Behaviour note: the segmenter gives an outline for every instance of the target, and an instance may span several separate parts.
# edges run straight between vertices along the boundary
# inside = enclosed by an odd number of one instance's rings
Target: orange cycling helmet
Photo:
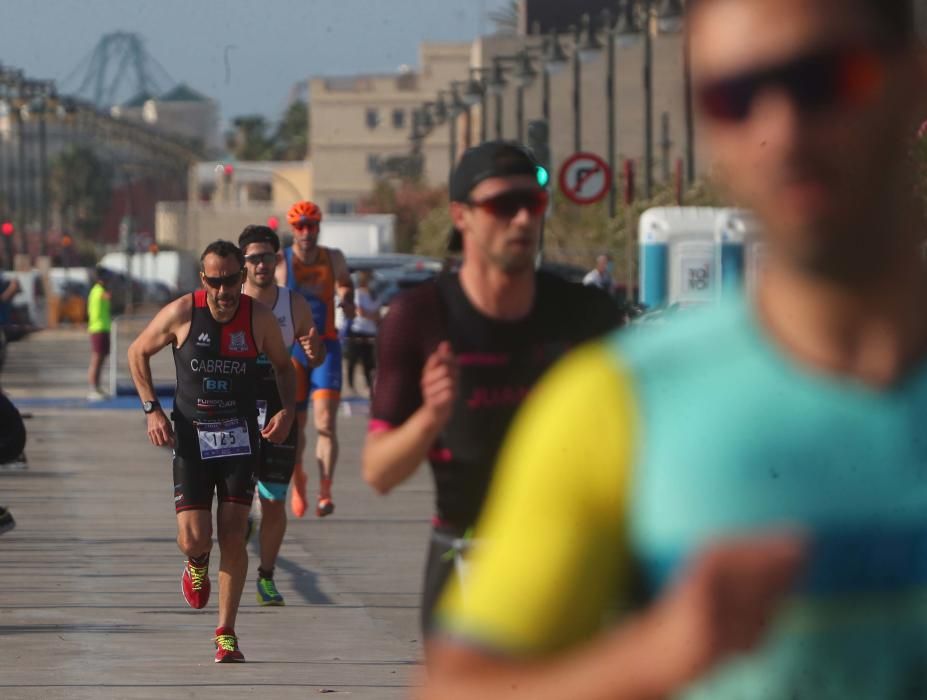
[[[289,210],[287,216],[288,223],[293,227],[310,222],[320,222],[322,219],[322,213],[320,208],[314,203],[310,201],[300,201],[293,205]]]

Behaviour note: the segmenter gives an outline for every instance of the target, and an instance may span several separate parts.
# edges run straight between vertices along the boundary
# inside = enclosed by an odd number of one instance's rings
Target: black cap
[[[262,225],[248,225],[241,233],[238,240],[238,245],[242,252],[252,243],[269,243],[273,248],[274,252],[278,252],[280,248],[280,241],[278,236],[270,227]]]
[[[473,188],[488,178],[522,175],[537,177],[540,165],[528,149],[516,141],[489,141],[464,151],[451,176],[449,186],[450,201],[465,202]]]
[[[465,151],[451,174],[449,185],[449,197],[451,202],[466,202],[472,190],[481,182],[490,178],[526,175],[538,178],[539,186],[542,182],[538,172],[543,169],[529,149],[515,141],[496,140],[483,143]],[[462,234],[455,228],[451,228],[447,248],[449,252],[459,252],[462,248]]]

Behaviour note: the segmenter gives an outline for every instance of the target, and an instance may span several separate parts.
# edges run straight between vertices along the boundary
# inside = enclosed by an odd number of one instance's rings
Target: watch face
[[[151,413],[154,409],[154,403],[150,401],[147,401],[143,402],[143,409],[145,413]]]

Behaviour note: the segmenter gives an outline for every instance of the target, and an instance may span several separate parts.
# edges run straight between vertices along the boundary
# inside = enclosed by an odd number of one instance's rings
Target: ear
[[[466,218],[467,206],[459,202],[450,202],[450,214],[454,227],[462,231],[463,231]]]

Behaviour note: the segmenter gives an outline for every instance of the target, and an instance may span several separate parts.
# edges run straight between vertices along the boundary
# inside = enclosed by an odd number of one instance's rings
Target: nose
[[[751,127],[767,146],[774,145],[778,147],[794,147],[800,144],[807,117],[803,114],[800,108],[786,90],[776,87],[769,87],[757,95],[752,108],[750,119]]]

